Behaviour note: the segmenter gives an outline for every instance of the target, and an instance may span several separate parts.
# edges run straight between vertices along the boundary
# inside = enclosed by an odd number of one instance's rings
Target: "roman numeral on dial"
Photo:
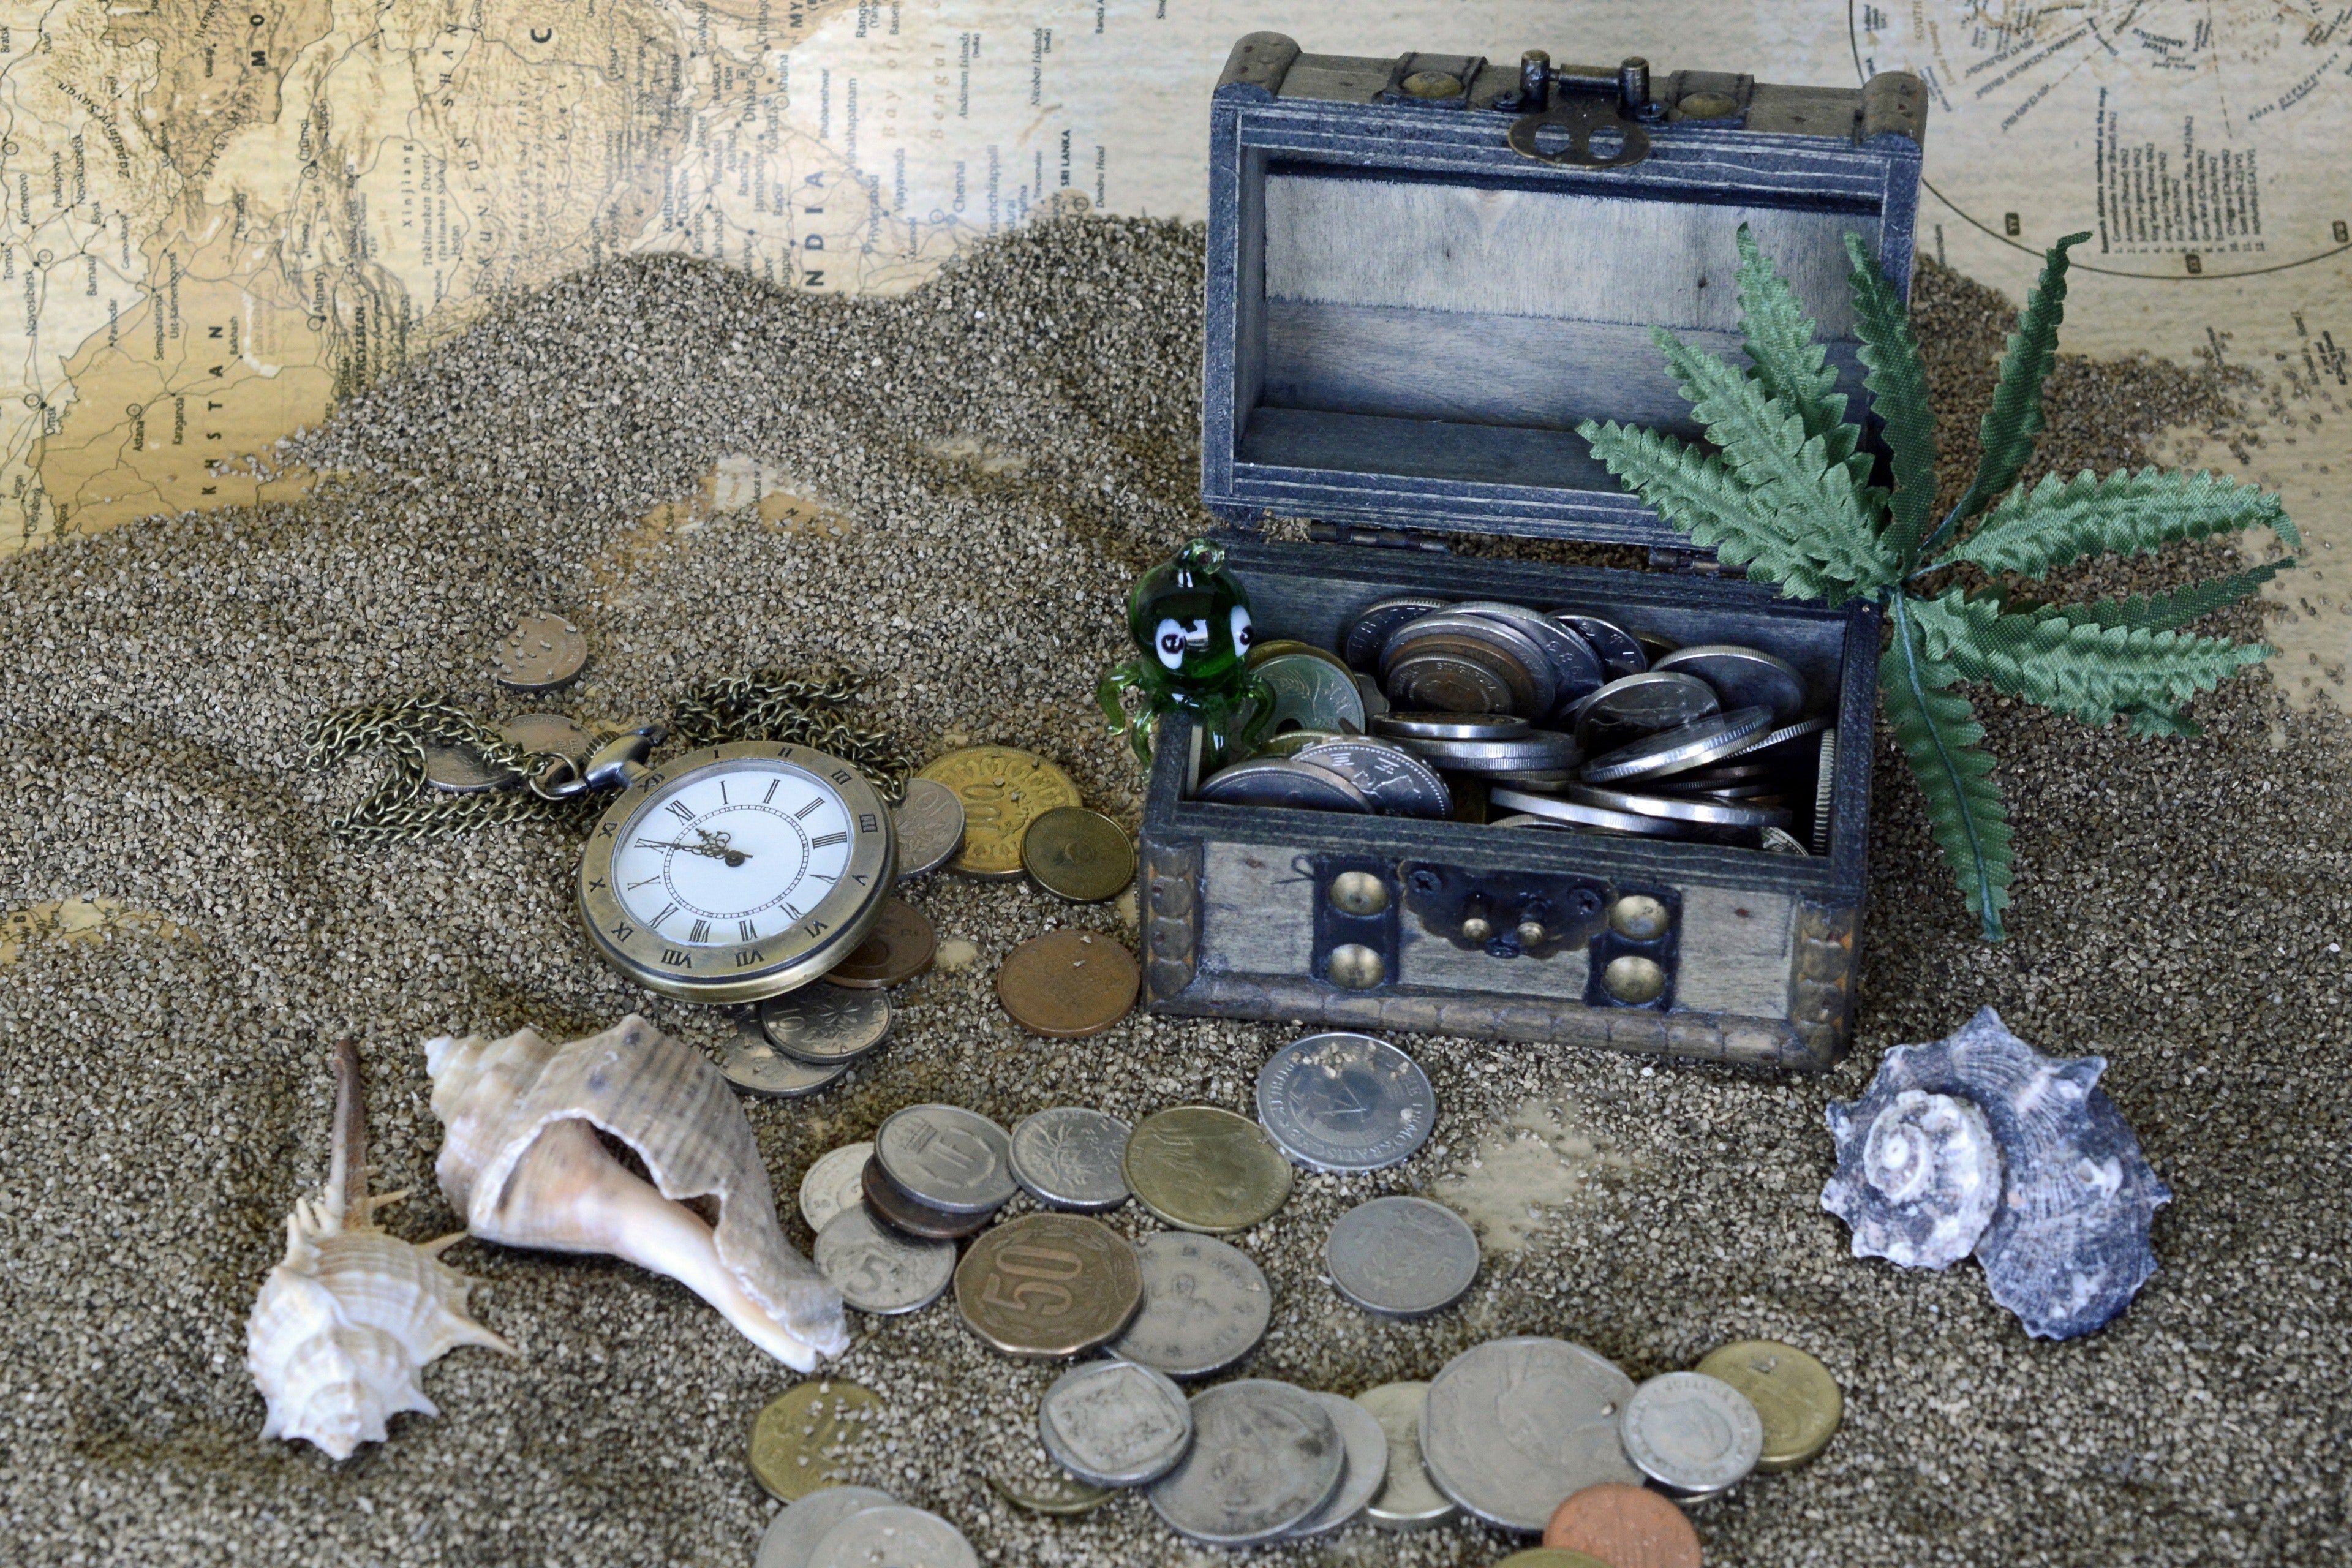
[[[811,841],[812,847],[824,847],[835,846],[846,843],[848,835],[845,832],[837,832],[814,838]]]

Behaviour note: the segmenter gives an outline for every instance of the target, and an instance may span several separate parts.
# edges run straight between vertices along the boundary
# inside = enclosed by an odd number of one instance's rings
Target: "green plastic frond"
[[[2268,647],[2174,631],[2097,625],[2047,607],[2029,614],[2005,614],[1994,597],[1969,599],[1957,587],[1934,599],[1912,598],[1908,605],[1927,652],[1962,677],[2095,724],[2140,708],[2172,708],[2268,656]]]
[[[1668,435],[1649,430],[1587,421],[1578,430],[1608,469],[1699,545],[1713,548],[1722,561],[1779,584],[1789,597],[1828,597],[1839,588],[1801,548],[1780,515],[1717,458]]]
[[[2203,733],[2201,727],[2187,718],[2177,710],[2156,705],[2126,710],[2128,732],[2137,738],[2196,738]]]
[[[1769,395],[1798,413],[1809,437],[1822,437],[1832,461],[1840,461],[1858,450],[1862,431],[1844,421],[1848,399],[1837,390],[1837,374],[1827,363],[1826,349],[1818,340],[1816,322],[1805,314],[1787,279],[1763,258],[1747,224],[1741,224],[1737,237],[1741,260],[1737,275],[1738,294],[1742,307],[1744,342],[1752,376]]]
[[[1979,745],[1984,733],[1966,699],[1949,689],[1958,674],[1950,666],[1929,657],[1906,610],[1908,596],[1896,594],[1892,600],[1894,637],[1880,662],[1880,681],[1894,737],[1905,753],[1925,800],[1930,828],[1988,942],[2003,939],[2000,912],[2008,904],[2012,871],[2011,833],[1990,755]]]
[[[2030,293],[2015,331],[2008,339],[1994,395],[1980,425],[1981,451],[1976,476],[1952,517],[1955,524],[1980,512],[2013,486],[2033,450],[2035,437],[2043,426],[2042,387],[2054,362],[2057,333],[2063,319],[2070,247],[2092,237],[2087,231],[2063,237],[2047,253],[2038,286]]]
[[[2199,619],[2251,595],[2280,573],[2296,564],[2292,557],[2262,564],[2247,571],[2200,581],[2169,594],[2095,601],[2077,605],[2041,607],[2033,613],[2043,616],[2062,616],[2068,619],[2107,626],[2171,630]]]
[[[1940,564],[1965,561],[1992,572],[2014,571],[2036,577],[2085,556],[2109,552],[2121,555],[2147,553],[2176,542],[2268,526],[2291,543],[2301,542],[2276,494],[2206,472],[2162,471],[2149,466],[2135,473],[2121,469],[2103,480],[2086,470],[2067,480],[2050,475],[2030,490],[2014,490]]]
[[[1713,354],[1685,343],[1663,329],[1654,329],[1654,339],[1665,353],[1686,397],[1736,478],[1759,493],[1759,500],[1780,515],[1794,542],[1842,589],[1829,596],[1842,599],[1874,590],[1896,580],[1900,570],[1881,548],[1872,519],[1865,517],[1855,462],[1832,458],[1825,437],[1808,435],[1802,420],[1784,405],[1770,399],[1761,385]]]
[[[1873,412],[1882,420],[1895,482],[1883,543],[1906,573],[1913,568],[1927,531],[1937,490],[1937,438],[1923,361],[1905,305],[1858,234],[1843,237],[1853,267],[1849,279],[1866,386],[1873,395]]]

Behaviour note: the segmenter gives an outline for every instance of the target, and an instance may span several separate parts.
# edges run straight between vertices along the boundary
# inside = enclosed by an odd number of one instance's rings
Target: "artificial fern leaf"
[[[2202,728],[2175,710],[2156,704],[2127,710],[2125,714],[2130,734],[2138,738],[2193,738],[2203,734]]]
[[[2045,616],[2055,615],[2104,626],[2146,627],[2154,630],[2172,630],[2247,597],[2283,571],[2296,564],[2291,557],[2256,566],[2249,571],[2200,581],[2169,594],[2095,601],[2074,606],[2042,605],[2033,613]]]
[[[2063,237],[2047,253],[2038,286],[2030,293],[2015,331],[2008,339],[1994,396],[1980,424],[1980,458],[1973,482],[1944,526],[1947,530],[1981,511],[2012,486],[2033,451],[2034,438],[2043,426],[2042,386],[2053,364],[2057,334],[2063,312],[2070,247],[2092,237],[2087,231]]]
[[[2103,481],[2086,470],[2065,481],[2051,474],[2031,490],[2014,490],[1939,565],[1965,560],[1991,572],[2013,571],[2037,576],[2084,556],[2107,552],[2124,555],[2150,552],[2172,542],[2264,525],[2293,544],[2301,542],[2276,494],[2209,473],[2166,472],[2148,466],[2136,473],[2119,469]]]
[[[1796,543],[1824,573],[1851,590],[1832,595],[1841,599],[1895,582],[1898,569],[1881,548],[1853,466],[1846,460],[1832,461],[1826,437],[1808,435],[1801,419],[1752,380],[1713,354],[1685,344],[1663,329],[1654,329],[1653,338],[1664,352],[1685,395],[1732,472],[1778,512],[1792,515]]]
[[[1958,675],[1951,667],[1929,657],[1906,611],[1906,595],[1894,596],[1894,637],[1880,662],[1880,682],[1895,739],[1905,753],[1925,799],[1930,828],[1987,940],[2002,940],[2000,911],[2008,905],[2012,869],[2011,832],[1999,788],[1992,778],[1992,758],[1979,747],[1984,734],[1965,698],[1948,689]]]
[[[1699,545],[1713,548],[1726,563],[1749,568],[1752,574],[1776,582],[1790,597],[1828,597],[1835,586],[1798,544],[1779,513],[1718,458],[1661,432],[1586,421],[1578,430],[1608,469]]]
[[[1853,266],[1849,279],[1866,387],[1873,393],[1873,411],[1883,422],[1895,486],[1889,503],[1889,520],[1881,536],[1885,551],[1907,572],[1914,564],[1926,534],[1937,489],[1935,422],[1921,355],[1903,302],[1858,235],[1848,233],[1844,239]]]
[[[1993,597],[1970,599],[1955,588],[1936,599],[1913,598],[1908,605],[1927,652],[1965,678],[2096,724],[2136,709],[2174,706],[2268,656],[2269,648],[2189,634],[2077,621],[2048,607],[2028,614],[2005,614]]]
[[[1818,341],[1816,322],[1805,314],[1788,282],[1762,256],[1747,224],[1742,223],[1736,235],[1741,260],[1737,275],[1738,294],[1742,306],[1744,343],[1753,376],[1769,395],[1788,405],[1803,421],[1808,437],[1822,437],[1832,461],[1840,461],[1856,452],[1862,437],[1859,428],[1844,421],[1848,399],[1836,390],[1837,373],[1826,363],[1826,348]]]

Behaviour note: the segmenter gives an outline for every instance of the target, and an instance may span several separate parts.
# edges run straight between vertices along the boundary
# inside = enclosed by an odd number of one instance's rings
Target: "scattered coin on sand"
[[[929,969],[936,951],[936,934],[930,921],[919,909],[893,897],[885,902],[879,920],[862,944],[822,977],[834,985],[859,989],[880,989],[904,983]]]
[[[1560,1502],[1543,1531],[1545,1546],[1586,1553],[1617,1568],[1702,1568],[1701,1544],[1697,1533],[1679,1506],[1660,1493],[1640,1485],[1605,1483],[1584,1487]]]
[[[1135,851],[1125,832],[1109,817],[1080,806],[1065,806],[1043,813],[1031,823],[1023,839],[1023,866],[1033,881],[1048,892],[1073,902],[1100,902],[1115,897],[1133,880],[1135,868]]]
[[[888,1492],[870,1487],[843,1486],[820,1489],[779,1512],[762,1537],[754,1568],[805,1568],[818,1542],[836,1524],[853,1513],[872,1508],[896,1505],[898,1500]]]
[[[1147,1484],[1174,1467],[1189,1447],[1192,1434],[1191,1411],[1184,1393],[1166,1375],[1131,1362],[1107,1360],[1084,1364],[1063,1374],[1045,1394],[1039,1408],[1040,1440],[1055,1459],[1081,1479],[1103,1485],[1123,1487]]]
[[[1620,1436],[1626,1454],[1652,1481],[1674,1496],[1685,1499],[1713,1496],[1736,1485],[1755,1468],[1761,1453],[1764,1428],[1755,1407],[1730,1384],[1697,1372],[1671,1372],[1641,1384],[1620,1415]]]
[[[1819,1360],[1797,1348],[1771,1341],[1748,1340],[1721,1346],[1701,1360],[1695,1370],[1729,1384],[1749,1400],[1763,1423],[1763,1447],[1756,1468],[1766,1474],[1785,1471],[1811,1460],[1824,1449],[1842,1424],[1843,1395],[1835,1378]]]
[[[1267,1379],[1245,1379],[1214,1385],[1193,1396],[1194,1442],[1182,1462],[1151,1486],[1147,1495],[1152,1509],[1170,1528],[1191,1540],[1219,1546],[1246,1546],[1280,1539],[1327,1502],[1341,1484],[1347,1449],[1339,1433],[1324,1405],[1306,1390]]]
[[[1420,1424],[1428,1388],[1426,1382],[1406,1381],[1378,1385],[1356,1396],[1356,1400],[1381,1424],[1390,1450],[1382,1486],[1368,1506],[1367,1518],[1375,1527],[1394,1532],[1429,1529],[1454,1518],[1459,1509],[1431,1482],[1421,1458]]]
[[[723,1074],[735,1087],[761,1095],[782,1098],[800,1098],[817,1093],[840,1079],[850,1070],[847,1062],[824,1068],[802,1062],[777,1050],[754,1011],[747,1011],[740,1018],[736,1033],[723,1045],[719,1065]]]
[[[990,1484],[1013,1506],[1049,1516],[1070,1517],[1086,1514],[1099,1507],[1113,1495],[1113,1489],[1088,1483],[1066,1473],[1028,1478],[1015,1478],[992,1469],[986,1474]]]
[[[545,612],[536,612],[520,616],[513,631],[494,644],[491,658],[492,674],[499,684],[511,689],[535,692],[551,690],[566,685],[581,672],[589,653],[585,637],[568,619]]]
[[[808,1568],[979,1568],[979,1559],[968,1541],[956,1527],[936,1513],[900,1504],[855,1511],[827,1532],[810,1554]]]
[[[1202,1377],[1232,1366],[1256,1347],[1270,1326],[1273,1300],[1270,1286],[1255,1262],[1236,1247],[1205,1236],[1179,1232],[1154,1232],[1136,1243],[1143,1280],[1143,1304],[1127,1329],[1107,1347],[1112,1354],[1178,1378]]]
[[[919,1104],[902,1108],[887,1118],[876,1134],[876,1157],[890,1181],[919,1204],[952,1213],[986,1215],[1003,1206],[1014,1194],[1010,1136],[992,1120],[961,1107],[943,1104]]]
[[[1326,1268],[1336,1290],[1349,1302],[1371,1311],[1400,1317],[1424,1315],[1450,1306],[1468,1291],[1477,1274],[1481,1252],[1475,1232],[1457,1213],[1431,1200],[1402,1194],[1370,1199],[1348,1210],[1332,1225],[1325,1248]]]
[[[841,1211],[862,1202],[862,1170],[873,1152],[872,1143],[862,1142],[838,1147],[815,1161],[804,1174],[799,1188],[798,1200],[803,1216],[813,1231],[822,1231],[825,1224]]]
[[[1008,954],[998,974],[997,990],[1001,1004],[1014,1021],[1032,1033],[1056,1038],[1083,1038],[1109,1029],[1131,1011],[1139,990],[1140,970],[1124,944],[1106,934],[1064,928],[1027,941]]]
[[[877,1220],[862,1202],[838,1212],[817,1235],[812,1257],[816,1267],[852,1309],[878,1315],[892,1315],[919,1310],[933,1301],[944,1291],[956,1267],[956,1250],[952,1241],[915,1238]]]
[[[966,831],[963,804],[953,790],[935,780],[919,776],[908,780],[903,800],[892,810],[897,836],[898,878],[902,880],[929,873],[950,860],[962,847]]]
[[[834,1067],[858,1059],[882,1045],[889,1036],[894,1017],[887,999],[880,991],[809,984],[761,1003],[759,1010],[760,1023],[770,1042],[789,1058],[816,1067]]]
[[[1061,1106],[1035,1112],[1013,1128],[1011,1142],[1012,1170],[1018,1183],[1041,1203],[1052,1207],[1101,1213],[1122,1205],[1130,1196],[1120,1166],[1131,1128],[1127,1122],[1088,1107]]]
[[[911,1197],[888,1176],[877,1157],[869,1159],[861,1172],[861,1197],[883,1222],[910,1236],[934,1240],[951,1240],[971,1236],[986,1226],[993,1217],[993,1211],[959,1213],[931,1207]]]
[[[1214,1107],[1194,1105],[1169,1108],[1143,1120],[1129,1140],[1122,1166],[1129,1186],[1147,1208],[1168,1224],[1189,1230],[1223,1234],[1246,1229],[1275,1213],[1290,1195],[1295,1169],[1256,1121]]]
[[[801,1383],[769,1403],[756,1417],[750,1442],[750,1463],[756,1478],[771,1494],[792,1503],[820,1489],[853,1481],[849,1468],[881,1405],[880,1398],[860,1384],[840,1380],[818,1378]]]
[[[970,1327],[989,1345],[1009,1355],[1062,1359],[1082,1353],[1112,1340],[1134,1317],[1142,1299],[1142,1272],[1133,1246],[1101,1222],[1080,1215],[1046,1212],[1024,1215],[996,1226],[975,1241],[955,1269],[955,1301]]]
[[[1010,747],[990,745],[968,748],[937,759],[918,772],[917,778],[937,781],[957,794],[965,813],[965,834],[962,847],[947,866],[953,872],[983,879],[1004,879],[1023,876],[1021,845],[1030,823],[1049,809],[1081,805],[1082,795],[1070,776],[1045,758]]]

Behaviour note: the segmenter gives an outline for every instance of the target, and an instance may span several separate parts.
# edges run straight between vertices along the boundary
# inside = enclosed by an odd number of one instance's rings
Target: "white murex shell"
[[[309,1440],[337,1460],[347,1458],[362,1441],[384,1441],[390,1416],[407,1411],[440,1414],[421,1385],[422,1367],[459,1345],[475,1345],[513,1353],[512,1346],[472,1319],[466,1310],[469,1279],[439,1261],[438,1253],[466,1235],[460,1231],[420,1246],[403,1241],[373,1223],[373,1212],[406,1195],[404,1192],[370,1197],[365,1190],[363,1112],[355,1046],[346,1040],[336,1047],[337,1106],[329,1177],[318,1198],[299,1200],[287,1220],[288,1251],[265,1280],[248,1321],[247,1365],[268,1405],[262,1436]]]
[[[527,1028],[499,1040],[440,1037],[425,1042],[433,1109],[448,1131],[436,1169],[441,1190],[477,1237],[518,1247],[615,1256],[679,1281],[712,1305],[761,1349],[803,1373],[848,1343],[840,1293],[787,1243],[777,1222],[772,1186],[748,1122],[725,1079],[707,1059],[632,1014],[608,1031],[558,1046]],[[642,1177],[608,1152],[599,1131],[625,1144],[644,1165]]]

